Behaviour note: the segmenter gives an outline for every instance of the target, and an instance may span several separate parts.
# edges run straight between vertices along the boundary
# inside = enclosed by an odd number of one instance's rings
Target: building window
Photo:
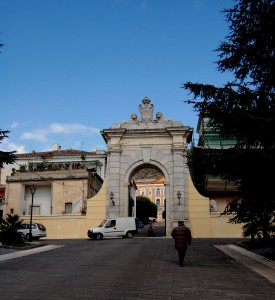
[[[156,191],[156,196],[160,196],[160,188],[157,188]]]
[[[72,212],[72,203],[71,202],[67,202],[66,204],[65,202],[65,213],[67,214],[71,214]]]
[[[149,190],[149,196],[152,196],[152,190]]]
[[[145,189],[141,189],[141,196],[145,196],[146,194],[146,190]]]
[[[166,196],[166,189],[164,187],[163,192],[164,196]]]
[[[156,205],[159,206],[160,206],[160,199],[156,199]]]

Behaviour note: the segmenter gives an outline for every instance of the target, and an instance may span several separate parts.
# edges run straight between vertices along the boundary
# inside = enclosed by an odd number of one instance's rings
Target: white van
[[[104,237],[123,237],[132,238],[134,234],[137,234],[136,221],[137,220],[133,217],[119,217],[121,218],[117,218],[107,219],[103,220],[99,226],[95,228],[89,228],[87,234],[89,238],[91,238],[99,240],[103,238]]]

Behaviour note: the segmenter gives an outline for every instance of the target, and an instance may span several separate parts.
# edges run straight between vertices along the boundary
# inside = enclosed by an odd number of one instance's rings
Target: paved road
[[[11,259],[0,262],[0,300],[13,299],[108,299],[220,299],[275,299],[275,284],[212,245],[224,245],[231,244],[237,239],[194,239],[191,246],[188,250],[184,267],[179,267],[173,240],[169,238],[155,236],[151,238],[141,237],[146,235],[145,231],[132,239],[105,239],[98,241],[88,239],[70,240],[44,240],[43,243],[51,245],[62,246],[51,250],[30,255]],[[270,272],[275,271],[270,268]]]

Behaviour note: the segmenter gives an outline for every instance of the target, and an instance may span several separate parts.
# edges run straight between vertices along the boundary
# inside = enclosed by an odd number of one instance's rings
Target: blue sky
[[[182,121],[183,125],[196,129],[198,118],[191,105],[187,105],[183,101],[190,97],[181,87],[183,83],[189,81],[214,84],[220,86],[228,80],[230,74],[222,74],[217,71],[215,62],[218,58],[215,50],[228,32],[228,27],[221,9],[233,7],[234,0],[10,0],[0,0],[0,42],[5,44],[0,53],[0,64],[1,130],[10,130],[9,137],[0,143],[0,150],[5,151],[15,150],[20,153],[51,150],[54,143],[58,143],[62,149],[72,148],[89,152],[95,145],[99,149],[105,149],[105,143],[99,130],[110,128],[112,124],[130,119],[131,113],[135,112],[139,115],[138,106],[144,97],[148,96],[155,107],[154,116],[157,111],[161,111],[165,118]]]

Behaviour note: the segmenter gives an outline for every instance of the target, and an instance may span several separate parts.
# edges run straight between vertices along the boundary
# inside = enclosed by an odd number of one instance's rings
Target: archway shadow
[[[160,222],[153,222],[153,228],[154,232],[153,233],[153,237],[162,237],[166,236],[165,231],[165,225],[164,221]],[[148,237],[148,225],[145,225],[144,228],[139,228],[138,231],[138,235],[137,233],[136,237]]]

